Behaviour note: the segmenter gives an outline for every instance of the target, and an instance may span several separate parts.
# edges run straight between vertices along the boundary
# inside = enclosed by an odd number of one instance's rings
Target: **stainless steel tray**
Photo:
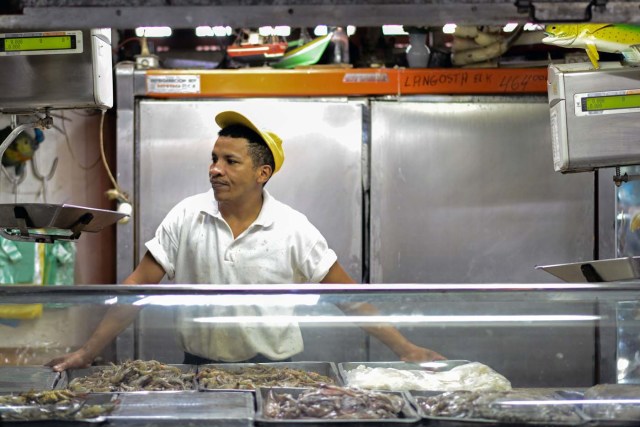
[[[534,268],[543,270],[567,282],[575,283],[625,281],[640,278],[640,257],[627,257],[625,258],[618,258],[578,262],[562,264],[539,266]]]
[[[63,371],[60,378],[56,384],[55,389],[65,389],[73,379],[83,377],[110,366],[91,366],[93,367],[79,369],[75,369]],[[176,364],[168,364],[166,365],[180,368],[185,373],[191,372],[195,373],[197,369],[196,365]],[[96,394],[105,393],[111,394],[112,393],[147,393],[145,389],[140,391],[124,391],[102,392],[91,392]],[[165,391],[153,391],[153,393],[175,393],[181,390],[167,390]],[[191,385],[193,390],[197,390],[197,385],[194,375],[194,379]]]
[[[338,369],[342,383],[348,386],[347,376],[346,373],[357,368],[358,366],[362,365],[368,368],[388,368],[402,370],[412,370],[438,372],[448,371],[456,367],[471,363],[469,360],[440,360],[442,361],[437,361],[417,363],[397,361],[383,362],[343,362],[338,364]]]
[[[118,396],[120,402],[117,408],[107,417],[109,424],[122,425],[140,425],[152,427],[157,425],[192,426],[207,426],[211,427],[226,426],[249,427],[253,425],[254,411],[254,403],[252,394],[231,392],[203,393],[191,392],[160,393],[152,392],[122,394]]]
[[[407,395],[403,392],[382,391],[376,393],[396,395],[402,397],[405,403],[400,415],[402,417],[395,419],[382,419],[378,420],[358,419],[317,419],[312,418],[298,419],[275,419],[264,416],[264,404],[269,393],[272,389],[276,393],[287,393],[297,398],[303,392],[311,389],[307,388],[268,388],[259,388],[256,394],[256,403],[257,409],[255,419],[258,423],[271,426],[291,427],[293,425],[301,425],[305,427],[313,427],[340,426],[346,424],[350,426],[394,425],[397,424],[412,424],[420,421],[420,417],[408,400]]]
[[[81,411],[88,406],[95,405],[103,406],[108,405],[115,409],[119,402],[115,394],[108,395],[104,394],[100,395],[85,394],[79,396],[73,400],[77,403],[72,407],[68,407],[56,405],[45,405],[29,404],[21,406],[9,405],[0,405],[0,425],[7,426],[17,425],[24,426],[67,426],[72,427],[81,424],[93,425],[103,423],[107,420],[106,414],[93,417],[82,417]],[[22,420],[13,418],[18,410],[33,419],[26,419]],[[11,393],[8,395],[15,395],[19,393]]]
[[[585,390],[574,398],[581,400],[581,409],[594,424],[610,426],[636,426],[640,425],[640,385],[618,384],[601,384]]]
[[[82,232],[97,232],[115,223],[127,215],[119,212],[65,204],[61,205],[51,204],[28,203],[24,204],[0,204],[0,234],[9,239],[14,240],[45,242],[50,243],[57,239],[68,240],[77,239]]]
[[[52,371],[50,367],[36,366],[8,366],[0,367],[0,392],[18,392],[34,390],[49,390],[53,389],[56,383],[61,376],[60,373]]]
[[[212,367],[233,372],[239,371],[245,368],[258,365],[276,368],[288,368],[317,373],[321,375],[334,379],[336,385],[342,385],[343,383],[333,362],[319,362],[314,361],[310,362],[289,362],[253,363],[232,363],[210,364],[199,365],[198,370],[198,374],[203,368]],[[207,388],[198,381],[198,389],[204,391],[215,391],[222,390],[226,391],[255,392],[255,390],[243,389],[219,389]]]
[[[548,395],[548,399],[557,402],[566,402],[570,409],[570,413],[575,416],[575,420],[525,420],[535,416],[534,411],[546,406],[542,403],[536,401],[532,404],[519,405],[507,403],[511,401],[519,401],[515,398],[501,399],[490,407],[500,419],[458,416],[435,416],[425,413],[424,409],[419,403],[419,398],[436,396],[447,393],[439,391],[410,391],[407,395],[410,402],[416,409],[420,417],[431,426],[437,426],[448,427],[456,425],[467,427],[477,426],[482,427],[494,426],[498,427],[515,426],[578,426],[588,423],[589,419],[580,409],[579,405],[567,400],[564,396],[551,389],[514,389],[515,394],[519,391],[526,391],[530,392],[537,391]],[[547,406],[554,409],[556,404]],[[500,405],[500,400],[505,403]]]

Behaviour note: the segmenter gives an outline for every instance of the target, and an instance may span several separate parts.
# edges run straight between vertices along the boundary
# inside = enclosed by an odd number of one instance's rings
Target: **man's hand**
[[[68,369],[89,367],[93,361],[110,342],[128,326],[134,321],[142,307],[133,305],[117,305],[111,306],[90,338],[79,350],[56,358],[44,364],[59,372]],[[156,284],[161,281],[165,273],[162,267],[147,251],[140,263],[133,272],[123,283],[132,285],[141,284]]]
[[[53,359],[44,365],[51,367],[54,371],[59,372],[69,369],[78,368],[85,368],[90,366],[93,361],[94,357],[89,354],[82,348],[78,350]]]
[[[426,348],[420,347],[411,343],[407,348],[399,355],[402,361],[409,362],[423,362],[439,360],[446,360],[446,358],[440,354],[436,352]]]
[[[402,361],[411,362],[422,362],[440,360],[446,360],[446,358],[437,352],[415,345],[406,338],[394,327],[390,324],[377,324],[379,325],[363,324],[360,325],[361,328],[378,339],[392,350]],[[380,316],[379,312],[376,307],[368,303],[362,302],[357,303],[339,303],[335,305],[347,315],[368,316]],[[351,284],[355,283],[351,277],[346,273],[340,264],[336,261],[331,268],[321,283]]]

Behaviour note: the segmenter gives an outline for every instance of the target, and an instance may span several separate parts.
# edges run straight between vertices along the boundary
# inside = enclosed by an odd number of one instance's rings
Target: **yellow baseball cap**
[[[281,138],[273,132],[262,130],[255,126],[246,116],[234,111],[225,111],[216,115],[215,120],[218,125],[222,128],[233,125],[242,125],[254,131],[259,134],[270,149],[274,158],[275,167],[274,174],[281,168],[285,158]]]

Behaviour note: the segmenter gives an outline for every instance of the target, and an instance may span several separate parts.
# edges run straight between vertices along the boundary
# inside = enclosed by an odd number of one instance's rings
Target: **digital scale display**
[[[75,41],[71,36],[52,36],[48,37],[35,37],[13,38],[4,38],[4,52],[28,51],[47,50],[68,49],[72,49],[72,42]]]
[[[586,98],[583,107],[583,111],[599,111],[632,108],[640,108],[640,94],[631,94],[629,95],[603,96],[590,98]]]
[[[78,53],[82,53],[82,35],[81,31],[65,31],[64,32],[28,33],[0,34],[0,56],[19,55],[38,55],[57,54]]]
[[[576,115],[580,116],[584,116],[608,114],[618,114],[636,112],[640,112],[640,90],[635,89],[631,90],[614,91],[591,93],[576,94]]]

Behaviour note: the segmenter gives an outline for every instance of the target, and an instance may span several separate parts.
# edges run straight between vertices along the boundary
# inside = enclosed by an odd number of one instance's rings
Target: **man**
[[[184,199],[170,211],[156,231],[155,237],[146,244],[148,250],[134,272],[125,280],[125,284],[158,284],[166,274],[177,283],[236,284],[325,283],[345,284],[354,283],[338,262],[335,252],[329,248],[325,239],[304,215],[274,199],[264,188],[270,177],[281,168],[284,158],[281,139],[274,133],[261,130],[242,114],[228,110],[217,115],[215,120],[221,129],[213,148],[209,175],[212,191]],[[178,335],[185,352],[185,363],[229,362],[249,361],[254,362],[286,360],[302,350],[302,338],[297,324],[204,324],[193,321],[197,317],[242,316],[288,315],[293,313],[282,307],[247,306],[217,307],[218,313],[211,313],[212,306],[181,307],[177,316]],[[55,359],[46,364],[59,371],[70,368],[88,366],[104,347],[133,321],[140,309],[124,306],[111,308],[92,336],[79,350]],[[440,354],[413,344],[390,325],[362,327],[383,342],[402,359],[412,361],[443,359]],[[350,304],[339,307],[345,312],[365,315],[377,313],[370,304]]]

